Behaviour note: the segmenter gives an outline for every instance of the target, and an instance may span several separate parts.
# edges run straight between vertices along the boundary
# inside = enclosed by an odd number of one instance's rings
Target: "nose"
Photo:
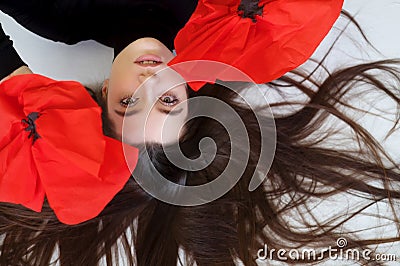
[[[155,75],[156,70],[149,68],[145,68],[147,69],[144,69],[142,73],[139,76],[139,82],[142,83],[147,79],[152,76]],[[153,79],[156,77],[151,78]]]

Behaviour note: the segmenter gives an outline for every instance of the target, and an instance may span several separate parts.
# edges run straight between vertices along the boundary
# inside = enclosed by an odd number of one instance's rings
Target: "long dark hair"
[[[233,265],[238,258],[246,265],[254,265],[258,250],[266,245],[277,250],[281,248],[324,247],[334,244],[339,237],[346,236],[347,248],[364,249],[373,244],[400,241],[399,233],[392,237],[368,239],[345,227],[370,206],[382,202],[391,207],[391,212],[375,216],[387,219],[399,225],[400,176],[399,165],[385,151],[377,140],[349,114],[357,108],[350,104],[348,96],[362,88],[377,92],[396,103],[397,111],[400,103],[400,76],[398,68],[400,61],[384,60],[347,67],[331,73],[327,71],[325,79],[321,82],[312,73],[296,70],[267,85],[268,89],[283,93],[288,90],[298,90],[309,98],[305,102],[285,101],[270,105],[273,110],[296,106],[295,111],[289,114],[276,116],[274,120],[276,127],[276,153],[266,181],[251,193],[248,188],[260,155],[261,130],[256,116],[247,104],[237,99],[237,95],[220,84],[208,84],[190,97],[209,96],[229,104],[243,120],[249,136],[251,151],[247,166],[242,177],[234,187],[222,197],[207,204],[193,207],[175,206],[156,199],[143,191],[134,178],[130,179],[123,190],[119,192],[98,217],[79,225],[69,226],[60,223],[46,203],[41,213],[36,213],[16,205],[0,203],[0,265],[48,265],[57,260],[63,265],[98,265],[103,258],[108,265],[116,265],[122,256],[130,265],[175,265],[178,261],[190,265]],[[135,173],[144,177],[152,174],[150,166],[154,166],[163,176],[176,183],[191,185],[203,184],[212,180],[220,174],[228,163],[232,143],[224,127],[212,119],[200,117],[190,121],[187,132],[179,143],[183,153],[189,157],[199,156],[198,141],[206,137],[213,138],[218,151],[211,165],[201,171],[184,171],[170,162],[159,145],[146,145],[141,152],[150,155],[140,157]],[[344,195],[363,200],[330,217],[320,217],[313,212],[312,207],[335,195]],[[333,117],[342,124],[343,128],[349,129],[346,138],[357,144],[347,147],[332,144],[331,139],[341,133],[332,128],[325,129]],[[288,258],[287,263],[298,263],[300,261]],[[107,129],[107,118],[104,114],[104,124]],[[323,63],[318,63],[316,68],[323,68]],[[322,253],[323,260],[328,257]],[[181,256],[180,250],[187,256]]]

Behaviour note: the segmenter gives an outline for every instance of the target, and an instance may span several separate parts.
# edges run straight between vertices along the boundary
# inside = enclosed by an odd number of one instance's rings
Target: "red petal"
[[[170,67],[180,62],[195,60],[211,60],[225,63],[237,68],[247,74],[258,84],[269,82],[281,76],[305,62],[312,54],[329,31],[339,15],[343,4],[343,0],[299,0],[289,1],[285,0],[267,1],[260,1],[260,5],[265,4],[263,11],[263,16],[256,16],[257,23],[248,18],[241,18],[237,13],[237,6],[240,1],[232,1],[225,5],[220,1],[203,0],[199,2],[194,13],[186,25],[178,34],[175,40],[175,47],[178,55],[169,63]],[[214,80],[218,79],[222,80],[241,81],[240,79],[230,79],[222,73],[208,71],[209,79]],[[198,90],[205,82],[189,83],[194,90]],[[186,72],[179,73],[188,80]]]

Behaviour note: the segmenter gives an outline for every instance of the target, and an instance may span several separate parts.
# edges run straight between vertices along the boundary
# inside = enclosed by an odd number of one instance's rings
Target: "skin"
[[[109,78],[104,82],[102,93],[106,100],[107,104],[108,115],[114,127],[116,137],[131,145],[139,145],[145,143],[161,143],[166,144],[174,142],[178,140],[187,112],[187,88],[183,79],[174,71],[166,65],[174,56],[170,50],[159,41],[153,38],[141,38],[128,45],[114,60]],[[144,66],[134,62],[141,56],[149,54],[159,56],[162,60],[162,64],[155,66]]]

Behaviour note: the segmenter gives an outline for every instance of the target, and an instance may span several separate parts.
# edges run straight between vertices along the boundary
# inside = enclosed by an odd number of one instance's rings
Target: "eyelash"
[[[134,105],[135,105],[138,99],[139,98],[132,98],[131,96],[127,96],[125,97],[122,99],[121,99],[120,103],[123,107],[128,108],[126,107],[130,107]],[[127,100],[132,101],[134,102],[132,103],[128,103],[125,101],[129,101]]]
[[[159,97],[158,99],[160,103],[166,106],[168,106],[170,107],[175,105],[180,101],[179,98],[173,95],[167,94],[164,95]],[[121,107],[122,106],[126,108],[131,107],[135,105],[139,99],[137,98],[133,98],[130,96],[126,96],[120,100]],[[169,102],[165,102],[165,98],[171,98],[171,101]],[[126,102],[128,101],[134,101],[132,102]]]
[[[166,106],[172,106],[176,105],[179,101],[179,100],[176,96],[167,94],[164,95],[160,97],[159,98],[160,103]],[[166,97],[171,98],[173,99],[169,102],[167,102],[163,101],[163,97],[165,99]]]

